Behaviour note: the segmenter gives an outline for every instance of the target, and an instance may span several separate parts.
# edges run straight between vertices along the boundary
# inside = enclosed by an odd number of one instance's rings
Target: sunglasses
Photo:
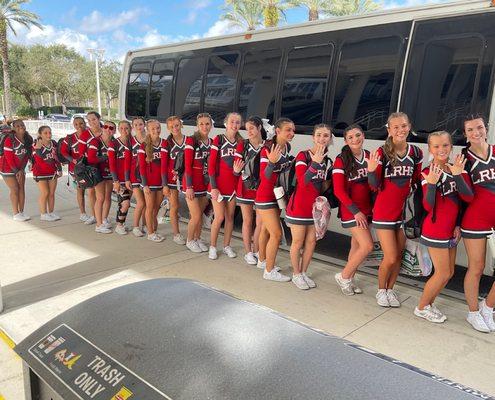
[[[115,129],[116,128],[112,125],[105,125],[107,124],[103,125],[103,129],[109,129],[110,131],[114,131]]]

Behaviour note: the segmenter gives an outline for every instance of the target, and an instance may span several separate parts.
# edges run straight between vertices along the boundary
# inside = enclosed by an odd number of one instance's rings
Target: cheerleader
[[[118,123],[119,137],[111,141],[108,150],[109,166],[113,181],[113,190],[117,195],[118,200],[115,233],[122,235],[126,235],[127,231],[125,224],[127,215],[130,205],[130,201],[132,192],[128,188],[131,184],[130,182],[129,171],[125,166],[130,164],[131,152],[130,148],[131,124],[127,121],[123,120]]]
[[[324,186],[328,186],[329,177],[332,163],[327,154],[328,148],[332,141],[332,135],[330,127],[325,124],[319,124],[314,127],[313,134],[314,145],[311,149],[299,152],[295,160],[296,185],[287,205],[285,221],[290,226],[292,238],[290,253],[291,262],[293,269],[292,282],[300,289],[305,290],[316,287],[315,282],[306,275],[316,244],[316,235],[312,210],[316,198],[323,192]]]
[[[361,294],[362,290],[355,284],[354,277],[359,266],[373,248],[373,240],[369,228],[369,223],[371,219],[371,190],[368,183],[367,159],[369,159],[370,153],[362,148],[365,137],[363,131],[359,125],[351,125],[345,129],[343,135],[345,144],[340,154],[336,157],[332,173],[334,193],[340,202],[339,211],[342,227],[349,229],[351,233],[351,246],[346,264],[343,270],[335,275],[335,279],[344,295]]]
[[[376,230],[384,256],[378,270],[378,291],[376,297],[378,304],[383,307],[400,307],[400,301],[393,288],[399,273],[402,253],[405,246],[405,236],[401,228],[403,220],[403,211],[406,200],[412,187],[419,183],[422,159],[422,152],[418,147],[407,143],[406,140],[411,128],[408,116],[404,113],[399,112],[390,114],[387,123],[388,137],[384,145],[371,153],[368,163],[368,180],[373,190],[378,191],[373,209],[373,218],[372,222]]]
[[[155,242],[160,242],[165,239],[156,232],[158,224],[157,217],[160,206],[163,199],[163,183],[166,179],[165,177],[166,171],[164,161],[164,154],[166,150],[166,140],[160,138],[161,128],[160,123],[156,120],[148,120],[146,125],[147,131],[147,135],[144,142],[138,151],[138,162],[141,180],[141,184],[144,193],[146,206],[145,214],[148,240]]]
[[[38,130],[38,137],[33,146],[33,177],[38,186],[40,193],[38,201],[39,205],[41,221],[55,221],[60,220],[60,217],[54,213],[55,197],[55,193],[58,179],[62,174],[62,167],[56,156],[57,143],[52,138],[51,128],[47,126],[41,126]]]
[[[27,132],[23,120],[16,120],[12,122],[13,133],[6,133],[7,137],[4,138],[3,149],[4,153],[0,158],[0,172],[10,192],[10,199],[13,212],[13,219],[16,221],[26,221],[30,219],[28,215],[24,213],[25,199],[25,168],[32,155],[32,149],[33,139]]]
[[[212,119],[209,113],[202,113],[197,115],[197,130],[193,135],[186,138],[184,154],[185,170],[182,185],[189,211],[190,217],[188,224],[186,247],[193,252],[198,253],[208,251],[208,247],[201,238],[202,222],[202,215],[207,206],[209,201],[207,197],[208,174],[207,165],[208,158],[212,141],[208,136],[212,128]]]
[[[467,170],[474,188],[474,199],[468,206],[463,216],[461,224],[461,231],[468,258],[468,268],[464,282],[464,290],[469,310],[467,321],[477,330],[483,332],[495,331],[495,324],[493,318],[493,308],[495,304],[495,284],[493,284],[486,298],[478,303],[479,289],[480,280],[485,266],[487,242],[487,237],[495,227],[495,146],[487,143],[487,131],[484,119],[478,115],[467,117],[464,123],[464,133],[468,143],[463,152],[467,160]]]
[[[257,256],[259,247],[259,234],[261,227],[261,219],[258,212],[256,212],[256,226],[253,233],[253,216],[254,200],[256,196],[256,188],[259,182],[252,176],[254,172],[250,166],[264,146],[267,134],[263,126],[263,122],[258,116],[252,116],[246,120],[245,125],[248,139],[239,141],[235,154],[234,169],[235,176],[240,176],[238,182],[236,192],[236,201],[240,206],[242,214],[242,235],[245,251],[244,259],[248,265],[257,265],[258,260]]]
[[[110,170],[108,152],[111,144],[114,139],[113,136],[117,126],[111,121],[104,122],[100,135],[92,138],[89,142],[87,154],[88,163],[92,165],[98,166],[103,180],[95,186],[96,201],[95,204],[96,232],[106,234],[111,233],[111,224],[108,218],[111,205],[111,197],[113,186],[113,180]]]
[[[183,153],[185,148],[185,137],[182,133],[182,122],[180,118],[176,116],[172,116],[166,119],[167,128],[170,134],[166,141],[167,145],[164,155],[166,172],[163,190],[165,197],[169,198],[170,212],[170,220],[173,233],[173,240],[176,244],[183,245],[187,244],[184,238],[180,233],[179,228],[179,196],[180,180],[183,176],[178,176],[174,168],[177,157],[183,157]]]
[[[138,152],[145,140],[146,134],[145,122],[143,118],[139,117],[134,117],[131,123],[134,134],[131,136],[130,143],[132,156],[130,162],[126,167],[130,177],[130,184],[126,184],[126,188],[132,191],[132,195],[136,202],[133,215],[133,227],[132,232],[134,236],[139,237],[145,236],[144,235],[143,229],[140,227],[145,225],[145,200],[141,184],[138,162]]]
[[[74,167],[81,156],[79,149],[79,139],[83,131],[87,130],[84,118],[80,117],[75,117],[73,121],[73,125],[75,132],[66,136],[62,142],[60,147],[60,151],[64,158],[69,161],[68,166],[68,172],[74,183],[75,183],[74,174]],[[90,217],[86,214],[85,207],[85,189],[76,186],[77,194],[77,200],[80,211],[80,222],[86,222]]]
[[[224,223],[224,240],[223,253],[234,259],[237,255],[230,245],[234,224],[234,216],[236,204],[235,199],[235,190],[237,182],[237,178],[234,174],[233,167],[236,149],[239,142],[242,138],[239,132],[242,122],[240,114],[232,112],[226,115],[224,122],[226,129],[225,134],[219,134],[213,140],[211,147],[208,165],[209,185],[209,193],[211,198],[214,211],[214,219],[211,225],[210,245],[209,252],[209,258],[213,260],[218,258],[216,246],[218,237],[222,223]]]
[[[428,137],[428,149],[433,158],[431,165],[422,171],[423,206],[427,214],[422,224],[420,242],[427,247],[434,266],[434,272],[425,285],[418,306],[414,309],[414,314],[431,322],[438,323],[444,322],[447,318],[434,304],[435,299],[446,285],[454,273],[457,244],[461,234],[458,224],[460,209],[460,200],[470,202],[473,198],[473,193],[470,187],[469,176],[464,169],[466,162],[464,155],[458,155],[452,165],[448,163],[449,157],[452,150],[452,139],[450,133],[443,131],[431,133]]]
[[[255,206],[260,215],[262,223],[259,239],[259,261],[258,266],[264,268],[263,278],[269,280],[281,282],[289,282],[291,278],[280,273],[279,268],[275,267],[275,262],[278,249],[282,235],[282,228],[280,222],[280,211],[273,191],[277,183],[279,175],[291,168],[293,158],[290,154],[290,142],[293,138],[295,134],[295,125],[289,118],[280,118],[275,124],[275,135],[272,143],[270,147],[264,146],[261,151],[260,162],[260,182],[255,199]]]

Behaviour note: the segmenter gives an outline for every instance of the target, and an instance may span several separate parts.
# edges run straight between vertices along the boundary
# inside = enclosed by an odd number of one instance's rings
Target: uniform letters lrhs
[[[478,179],[473,180],[473,184],[483,183],[484,182],[491,181],[495,181],[495,168],[489,168],[491,169],[487,169],[479,171],[479,177],[476,178]]]
[[[409,166],[400,165],[396,166],[390,167],[386,169],[385,177],[389,178],[392,177],[401,177],[412,176],[414,172],[414,166]]]

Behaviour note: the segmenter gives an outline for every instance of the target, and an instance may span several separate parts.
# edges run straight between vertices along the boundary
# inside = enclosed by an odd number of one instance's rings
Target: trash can
[[[193,281],[178,279],[154,279],[120,287],[93,297],[66,311],[37,330],[14,348],[23,360],[25,387],[28,400],[77,400],[239,399],[243,400],[260,399],[280,400],[285,399],[398,399],[407,400],[440,399],[459,400],[472,399],[483,394],[373,352],[343,340],[312,329],[264,307],[237,299],[227,294]]]

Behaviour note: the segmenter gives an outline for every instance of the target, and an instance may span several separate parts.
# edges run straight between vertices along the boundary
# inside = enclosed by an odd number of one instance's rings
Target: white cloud
[[[204,35],[204,37],[211,37],[237,33],[245,31],[242,27],[236,26],[231,25],[230,21],[224,20],[217,20],[208,30]]]
[[[186,18],[185,17],[184,22],[188,24],[192,24],[195,23],[199,15],[201,10],[206,8],[211,5],[211,0],[195,0],[197,1],[189,2],[189,7],[190,9]]]
[[[199,39],[200,37],[199,35],[195,35],[187,36],[180,35],[176,36],[160,34],[157,29],[153,29],[149,31],[143,36],[134,39],[144,47],[150,47],[162,45],[164,44]]]
[[[398,0],[388,0],[384,2],[384,8],[387,9],[403,7],[413,7],[431,4],[438,3],[452,2],[454,0],[408,0],[399,2]]]
[[[116,15],[105,15],[96,10],[92,11],[89,15],[82,18],[80,26],[81,31],[89,33],[95,33],[108,32],[133,22],[137,22],[142,15],[147,11],[143,7],[130,10],[124,11]]]

